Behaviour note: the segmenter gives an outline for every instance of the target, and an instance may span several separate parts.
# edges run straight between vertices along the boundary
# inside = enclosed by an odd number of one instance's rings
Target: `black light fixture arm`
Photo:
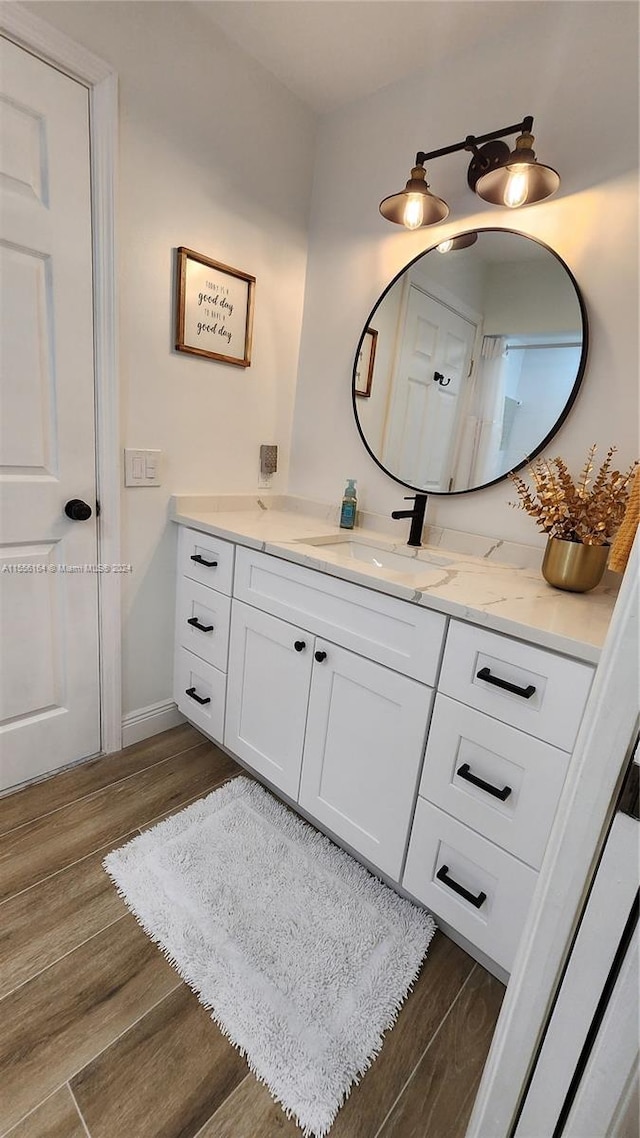
[[[433,193],[427,180],[426,164],[443,156],[465,151],[472,155],[467,170],[467,186],[482,199],[492,204],[513,209],[543,201],[557,191],[560,184],[559,174],[551,167],[539,162],[533,149],[533,116],[525,116],[522,121],[477,136],[470,134],[459,142],[430,151],[418,151],[410,177],[401,191],[387,196],[379,204],[380,213],[387,220],[411,230],[437,224],[445,220],[450,212],[446,201]],[[503,141],[509,135],[516,135],[515,144]]]
[[[452,145],[428,152],[419,151],[416,155],[416,166],[423,166],[427,161],[464,150],[471,151],[477,158],[477,147],[484,143],[500,139],[519,132],[530,133],[533,125],[533,116],[527,116],[521,122],[479,136],[469,135],[462,141]]]

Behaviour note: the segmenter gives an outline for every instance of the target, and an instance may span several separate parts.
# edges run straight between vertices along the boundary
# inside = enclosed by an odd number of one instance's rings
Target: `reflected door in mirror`
[[[402,480],[432,492],[445,491],[449,488],[461,393],[469,374],[478,325],[414,284],[405,281],[403,311],[396,363],[390,386],[390,403],[383,449],[385,466],[396,471]]]

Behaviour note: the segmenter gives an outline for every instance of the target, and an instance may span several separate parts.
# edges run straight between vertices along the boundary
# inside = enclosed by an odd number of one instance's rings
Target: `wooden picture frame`
[[[177,252],[177,292],[175,349],[184,352],[246,368],[250,366],[253,324],[255,277],[205,256],[185,247],[178,247]]]
[[[359,351],[355,368],[355,394],[360,397],[370,397],[372,386],[378,331],[370,327],[366,329]]]

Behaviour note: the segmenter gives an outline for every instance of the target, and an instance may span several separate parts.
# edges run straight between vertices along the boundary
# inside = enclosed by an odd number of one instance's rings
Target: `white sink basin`
[[[448,566],[452,563],[451,559],[441,557],[421,548],[414,550],[407,546],[407,553],[400,553],[376,543],[344,536],[344,538],[328,538],[306,539],[305,544],[312,545],[345,558],[367,564],[377,568],[385,568],[404,573],[416,574],[423,565]]]

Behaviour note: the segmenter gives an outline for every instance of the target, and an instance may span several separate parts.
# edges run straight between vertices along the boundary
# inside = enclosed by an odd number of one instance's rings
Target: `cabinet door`
[[[417,786],[433,690],[330,643],[316,640],[299,803],[311,814],[390,877],[399,878]]]
[[[313,636],[295,626],[234,600],[232,611],[228,674],[228,691],[224,742],[229,749],[291,798],[297,800],[312,663]]]

